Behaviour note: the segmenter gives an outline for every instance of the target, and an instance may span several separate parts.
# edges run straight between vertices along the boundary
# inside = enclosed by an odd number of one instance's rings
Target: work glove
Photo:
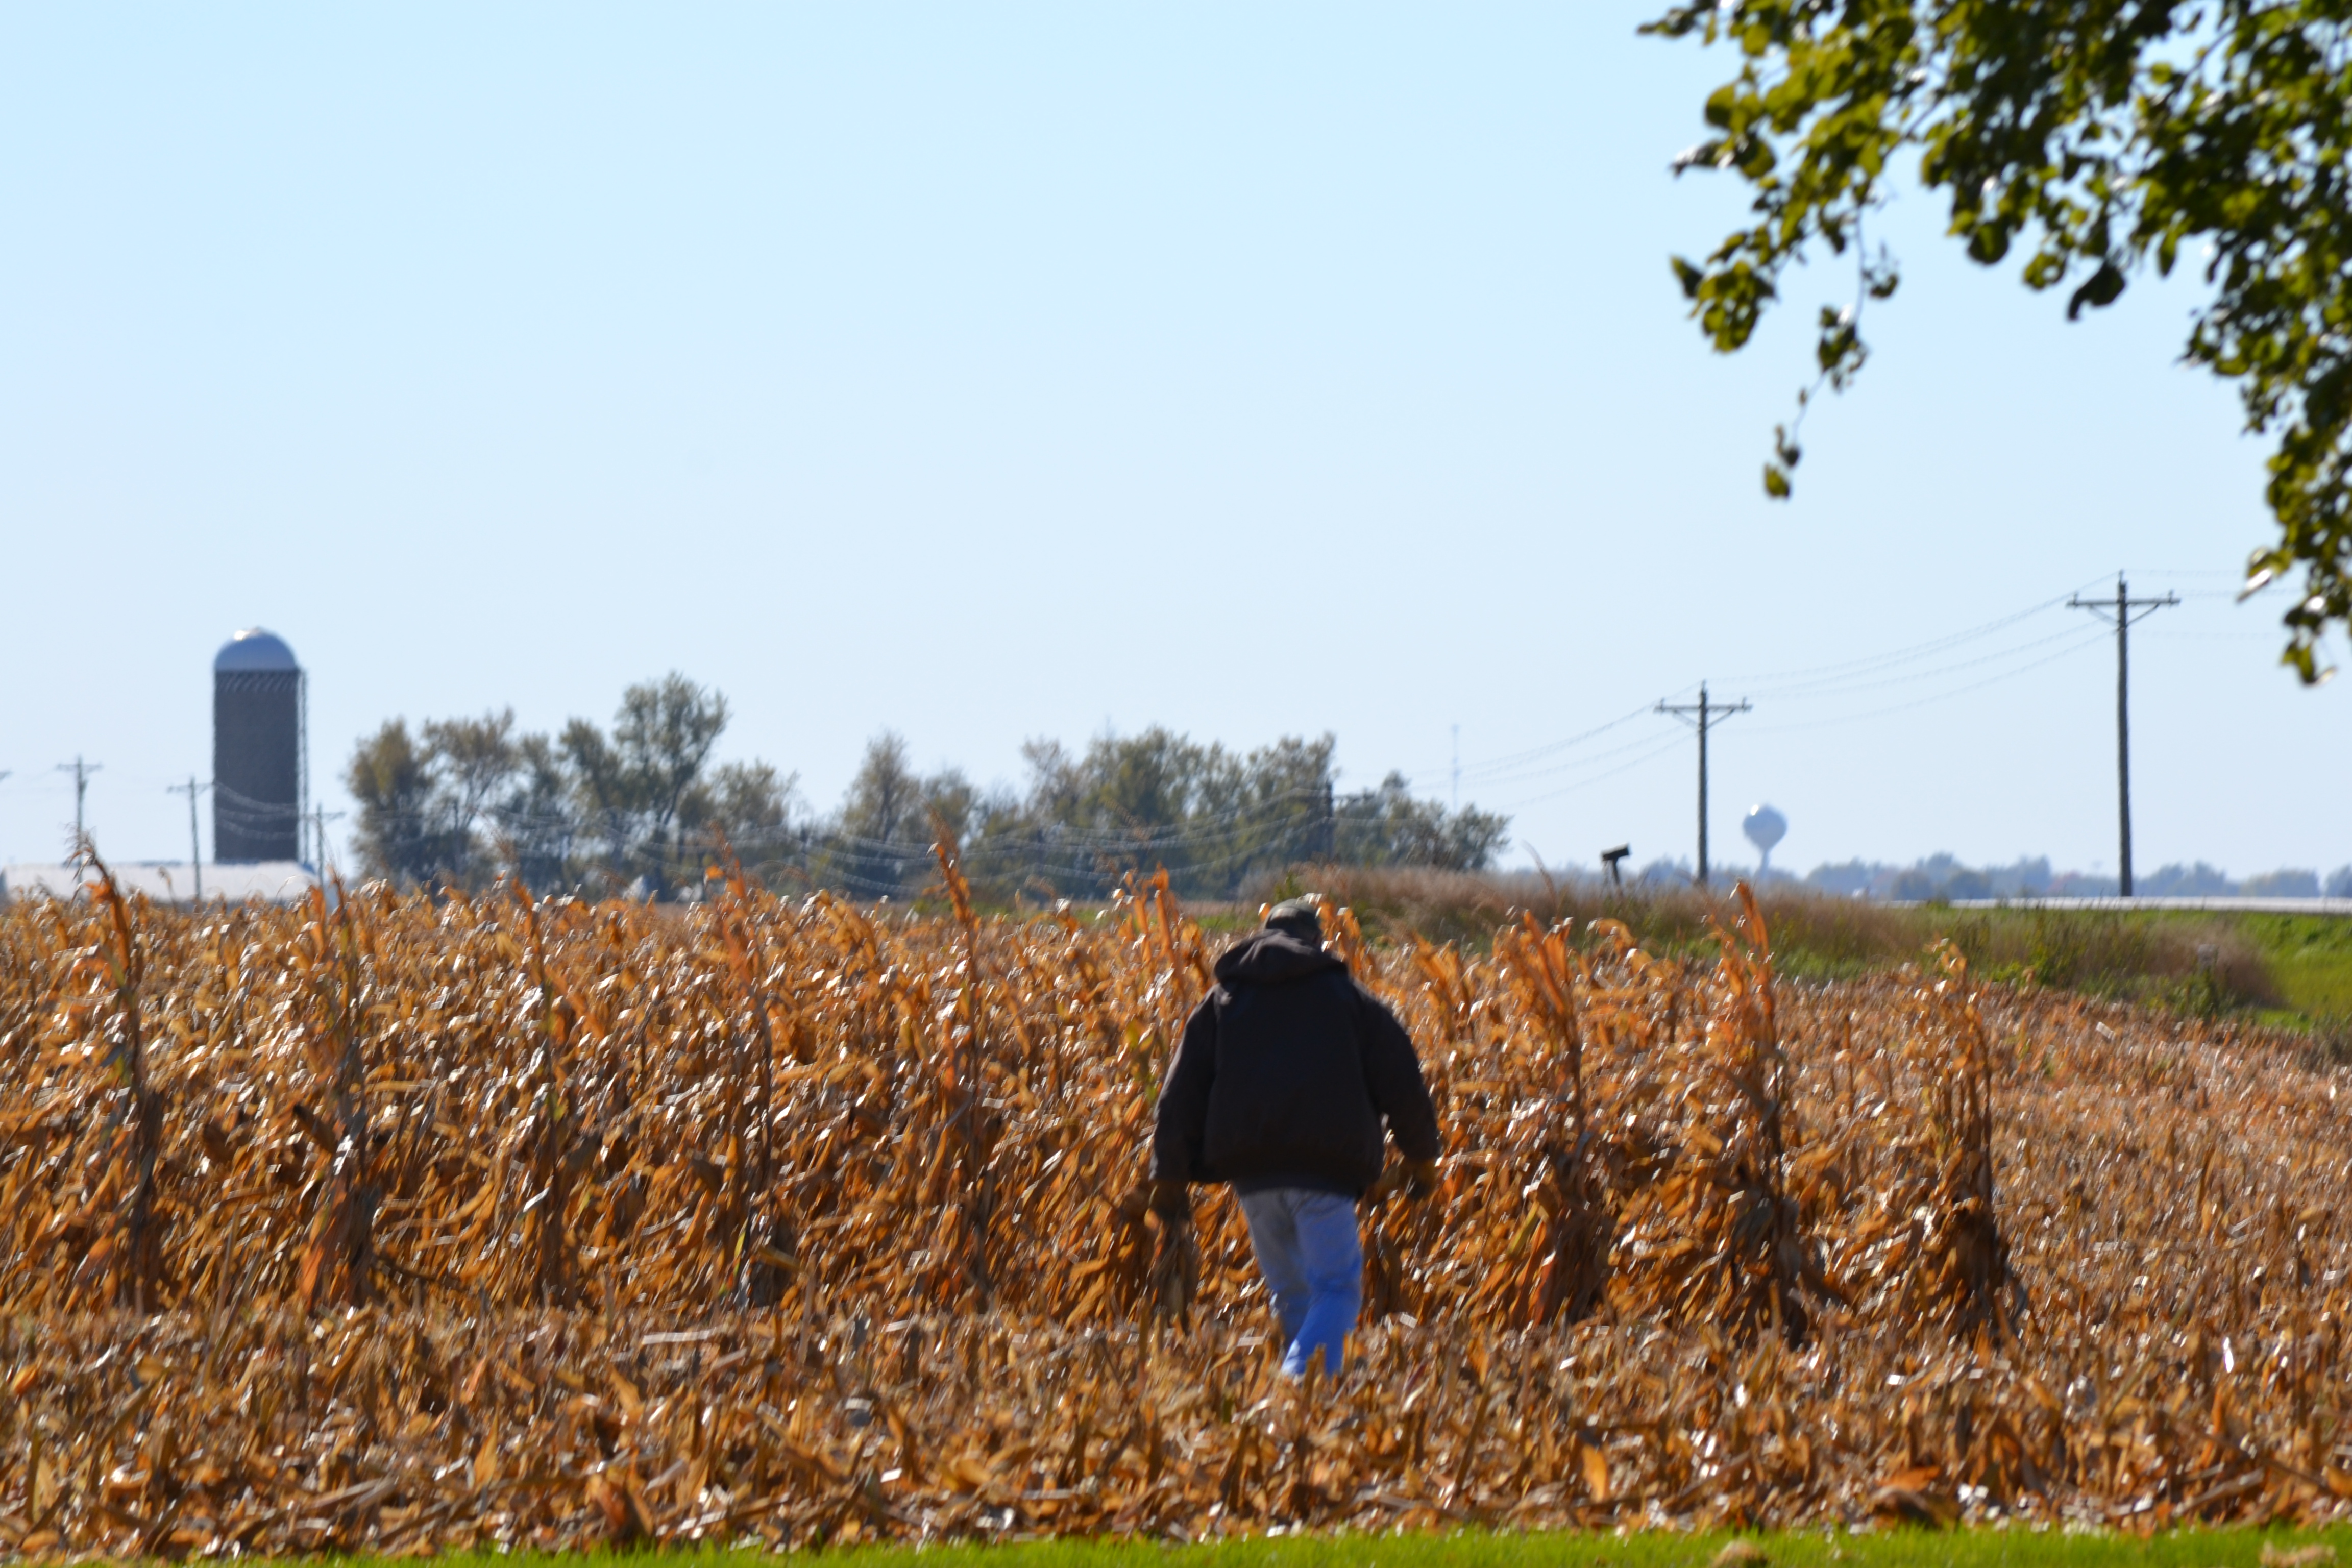
[[[1160,1216],[1164,1224],[1172,1226],[1190,1223],[1192,1211],[1188,1190],[1184,1183],[1153,1180],[1148,1184],[1148,1205],[1150,1211]]]
[[[1427,1200],[1437,1193],[1440,1184],[1438,1161],[1433,1159],[1409,1163],[1405,1172],[1405,1189],[1409,1200],[1416,1203]]]

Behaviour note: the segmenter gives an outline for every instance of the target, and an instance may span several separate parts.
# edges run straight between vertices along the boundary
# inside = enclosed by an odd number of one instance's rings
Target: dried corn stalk
[[[1581,1321],[1598,1309],[1607,1286],[1614,1223],[1597,1155],[1600,1138],[1589,1113],[1584,1083],[1582,1031],[1576,994],[1591,984],[1581,958],[1570,947],[1567,922],[1547,931],[1530,916],[1523,916],[1520,928],[1499,936],[1496,949],[1520,1007],[1539,1032],[1537,1038],[1554,1062],[1560,1078],[1554,1100],[1555,1126],[1540,1148],[1540,1163],[1525,1193],[1545,1215],[1537,1269],[1527,1294],[1524,1321]]]
[[[1920,1023],[1911,1039],[1911,1055],[1926,1088],[1926,1152],[1932,1170],[1927,1221],[1919,1243],[1926,1266],[1915,1271],[1911,1310],[1938,1322],[1955,1337],[1996,1341],[2011,1328],[2004,1303],[2012,1281],[1996,1203],[1991,1051],[1962,952],[1947,941],[1937,947],[1937,977],[1922,987]]]

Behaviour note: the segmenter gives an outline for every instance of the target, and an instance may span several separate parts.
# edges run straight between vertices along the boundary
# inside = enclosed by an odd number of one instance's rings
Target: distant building
[[[204,901],[293,903],[306,897],[318,879],[310,868],[290,860],[219,864],[206,863],[201,868]],[[22,899],[56,899],[68,900],[87,894],[95,876],[70,864],[15,864],[0,866],[0,904]],[[141,893],[158,904],[192,903],[197,877],[188,862],[109,863],[119,888],[126,893]]]
[[[2317,899],[2323,896],[2320,879],[2315,870],[2284,868],[2247,878],[2242,885],[2242,890],[2249,896],[2280,899]]]
[[[300,861],[307,808],[305,676],[289,646],[272,633],[256,628],[238,632],[220,649],[215,660],[213,793],[215,860],[225,864]]]
[[[2164,865],[2154,873],[2136,879],[2136,891],[2148,896],[2195,897],[2231,896],[2241,893],[2241,886],[2221,870],[2200,860],[2189,867],[2177,863]]]

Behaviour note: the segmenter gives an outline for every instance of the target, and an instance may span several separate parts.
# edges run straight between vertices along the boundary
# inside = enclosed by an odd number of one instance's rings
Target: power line
[[[1918,709],[1988,688],[2075,654],[2101,640],[2101,634],[2095,631],[2084,634],[2078,626],[2075,640],[2043,657],[1961,686],[1880,708],[1790,723],[1772,724],[1754,732],[1770,734],[1794,732],[1857,722]]]
[[[1978,640],[2063,605],[2063,596],[2042,601],[1964,629],[1908,647],[1829,664],[1769,673],[1741,682],[1756,695],[1811,700],[1935,679],[1938,676],[2002,659],[2056,640],[2056,637],[2040,637],[1991,653],[1890,676],[1881,674]],[[1491,760],[1462,766],[1462,774],[1475,784],[1490,785],[1580,765],[1598,758],[1548,761],[1657,710],[1646,703],[1579,734]],[[1620,754],[1635,747],[1627,746],[1600,755]]]
[[[1765,690],[1763,696],[1800,701],[1822,700],[1912,684],[1993,663],[2076,636],[2081,629],[2079,625],[2068,625],[2062,629],[1987,653],[1926,668],[1883,675],[1874,671],[1857,671],[1853,675]]]
[[[1527,771],[1526,765],[1584,743],[1651,712],[1650,705],[1644,704],[1579,734],[1467,767],[1463,772],[1475,782]]]
[[[2057,644],[2057,651],[1972,681],[1911,700],[1855,712],[1770,726],[1765,732],[1777,733],[1854,722],[1918,708],[1972,692],[2081,650],[2088,642],[2069,630],[2041,636],[1988,653],[1892,674],[1880,673],[1982,637],[2064,604],[2063,598],[2047,600],[1958,633],[1883,655],[1786,672],[1772,679],[1784,683],[1760,693],[1802,703],[1915,684],[2004,661]],[[1647,705],[1576,736],[1487,763],[1465,765],[1464,774],[1489,788],[1581,767],[1608,757],[1642,750],[1636,763],[1654,755],[1638,742],[1593,753],[1546,762],[1545,757],[1575,749],[1635,717],[1657,711]],[[1556,789],[1519,798],[1510,804],[1518,808],[1567,793],[1625,770],[1615,767]]]
[[[300,815],[301,809],[297,804],[268,802],[245,795],[229,785],[216,781],[208,786],[215,791],[217,798],[242,808],[247,815],[259,817],[273,816],[281,819],[291,818]]]
[[[1521,797],[1511,804],[1514,810],[1520,810],[1571,794],[1644,764],[1677,748],[1680,742],[1678,739],[1671,738],[1663,742],[1650,745],[1639,754],[1612,767],[1606,768],[1537,795]],[[1646,709],[1644,712],[1654,712],[1655,709]]]
[[[2004,659],[2063,638],[2065,633],[2039,637],[1990,653],[1893,675],[1880,674],[1959,647],[2063,605],[2062,596],[2043,600],[1956,632],[1892,650],[1828,664],[1771,672],[1741,680],[1756,696],[1815,700],[1919,681]],[[1550,761],[1656,710],[1646,703],[1587,731],[1529,749],[1482,762],[1460,765],[1462,776],[1475,785],[1489,786],[1582,765],[1598,757]],[[1599,755],[1621,754],[1636,747],[1628,745]]]
[[[1318,819],[1327,808],[1328,786],[1313,785],[1281,790],[1257,800],[1224,809],[1190,811],[1177,823],[1126,829],[1079,826],[1053,821],[1024,826],[1011,838],[1069,851],[1129,854],[1178,849],[1226,840],[1257,823],[1278,826]],[[607,814],[594,811],[583,816],[491,805],[479,814],[492,825],[510,831],[534,829],[596,833],[593,818]],[[456,832],[466,829],[455,814],[434,811],[373,809],[364,814],[372,825]],[[870,851],[926,853],[928,839],[875,838],[833,829],[827,836],[834,845]],[[741,837],[738,843],[771,842],[801,833],[799,828],[782,828]],[[249,802],[247,815],[257,819],[285,816],[290,808]],[[217,786],[227,799],[248,800],[225,786]],[[1380,794],[1368,790],[1342,799],[1344,803]],[[637,835],[634,841],[653,844],[651,836]],[[636,814],[624,809],[616,815],[625,818]]]
[[[1488,782],[1488,788],[1497,788],[1514,783],[1524,786],[1565,772],[1590,768],[1594,764],[1637,751],[1647,754],[1654,741],[1654,736],[1646,734],[1622,742],[1604,749],[1555,761],[1538,768]],[[1641,711],[1642,716],[1654,715],[1655,704],[1647,704]],[[1580,784],[1563,786],[1572,789]]]
[[[1832,678],[1910,662],[1978,639],[2055,607],[2064,602],[2063,596],[2044,600],[1960,631],[1885,652],[1824,665],[1740,677],[1740,684],[1769,696],[1780,695],[1783,688],[1773,685],[1777,682],[1807,682],[1818,678]]]

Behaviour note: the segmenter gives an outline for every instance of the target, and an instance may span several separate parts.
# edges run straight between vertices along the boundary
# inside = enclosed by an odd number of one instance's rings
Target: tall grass
[[[2210,1016],[2233,1008],[2276,1007],[2284,999],[2263,949],[2242,923],[2227,916],[2039,910],[1991,910],[1910,908],[1780,888],[1759,894],[1783,973],[1806,980],[1854,978],[1921,960],[1937,942],[1951,941],[1984,978],[2025,981],[2116,999],[2152,1001]],[[1537,873],[1459,873],[1419,869],[1330,867],[1298,869],[1244,888],[1243,908],[1286,886],[1315,889],[1355,909],[1366,930],[1381,937],[1489,946],[1497,931],[1527,913],[1542,921],[1617,920],[1654,950],[1690,956],[1712,952],[1712,922],[1730,916],[1729,889],[1612,889],[1587,879],[1554,879]]]

